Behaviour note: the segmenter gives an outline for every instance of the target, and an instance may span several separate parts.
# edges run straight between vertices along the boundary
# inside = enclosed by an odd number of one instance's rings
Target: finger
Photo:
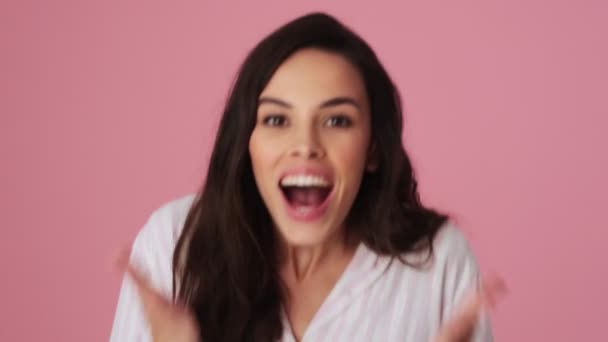
[[[507,290],[506,284],[503,279],[495,275],[491,275],[484,280],[479,290],[474,289],[470,290],[461,303],[457,312],[458,317],[462,319],[462,323],[466,322],[468,323],[475,324],[478,316],[485,307],[494,307],[501,297],[506,294]]]
[[[452,341],[465,340],[473,332],[479,316],[486,306],[494,307],[499,298],[507,292],[506,284],[503,279],[497,276],[489,276],[483,283],[480,290],[472,289],[467,293],[451,319],[443,327],[437,341]]]
[[[499,299],[503,297],[508,293],[508,289],[504,280],[496,275],[490,275],[484,282],[482,286],[484,304],[491,308],[495,307]]]
[[[128,264],[129,264],[131,252],[131,248],[127,246],[120,248],[116,253],[113,259],[113,263],[117,270],[122,273],[126,272]]]
[[[463,300],[453,316],[445,325],[442,334],[446,341],[457,341],[463,339],[472,332],[477,321],[478,316],[482,309],[484,300],[482,292],[474,291],[470,291]]]
[[[118,252],[115,263],[117,267],[120,271],[125,272],[134,283],[138,289],[139,292],[146,293],[150,292],[152,288],[147,279],[140,270],[135,267],[130,261],[131,248],[123,248]]]
[[[143,307],[149,319],[152,319],[159,306],[165,306],[170,303],[157,291],[153,287],[147,278],[137,267],[130,262],[130,255],[131,253],[130,248],[123,248],[116,256],[115,263],[118,269],[126,274],[132,281],[142,302]]]

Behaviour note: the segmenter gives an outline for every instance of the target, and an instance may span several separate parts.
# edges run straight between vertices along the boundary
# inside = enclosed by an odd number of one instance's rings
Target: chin
[[[283,237],[289,247],[312,247],[320,245],[327,240],[322,237],[307,235],[299,235],[295,236],[291,236]]]
[[[331,234],[330,234],[329,230],[322,226],[311,224],[291,223],[289,229],[279,229],[279,233],[284,241],[290,246],[299,247],[311,247],[321,245],[327,241]]]

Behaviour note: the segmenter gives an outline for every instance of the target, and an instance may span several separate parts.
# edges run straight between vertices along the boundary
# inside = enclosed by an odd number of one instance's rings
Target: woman
[[[412,168],[401,142],[402,122],[399,94],[372,50],[362,39],[328,15],[315,13],[296,19],[269,35],[251,51],[241,68],[226,105],[210,162],[206,182],[200,194],[171,202],[153,214],[136,239],[131,254],[120,257],[119,264],[129,274],[121,291],[111,341],[396,341],[490,341],[492,337],[482,309],[501,290],[500,283],[487,285],[485,291],[478,290],[479,279],[477,265],[465,239],[446,217],[421,205]]]

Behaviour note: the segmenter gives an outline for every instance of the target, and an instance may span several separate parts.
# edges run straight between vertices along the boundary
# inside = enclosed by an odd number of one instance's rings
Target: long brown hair
[[[225,107],[213,149],[205,184],[192,205],[176,247],[173,260],[173,297],[192,308],[199,323],[202,341],[270,341],[280,339],[283,329],[280,317],[282,299],[281,282],[277,270],[276,244],[273,223],[255,184],[247,143],[255,124],[258,97],[278,67],[291,55],[300,49],[314,47],[344,56],[359,70],[365,83],[371,110],[372,141],[376,147],[378,165],[375,171],[364,175],[358,194],[347,218],[346,227],[357,234],[368,247],[378,253],[399,258],[406,253],[423,250],[432,251],[432,239],[447,217],[423,206],[420,201],[411,163],[402,145],[402,113],[399,93],[373,51],[365,41],[334,18],[323,13],[311,13],[284,25],[264,39],[250,52],[240,69]]]

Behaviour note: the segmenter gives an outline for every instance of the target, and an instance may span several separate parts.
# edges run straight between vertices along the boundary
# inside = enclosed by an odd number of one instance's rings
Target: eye
[[[352,126],[353,123],[351,119],[345,115],[336,115],[331,117],[326,121],[326,125],[330,127],[335,127],[346,128]]]
[[[287,120],[285,116],[283,115],[278,114],[276,115],[267,115],[262,121],[262,123],[266,126],[277,127],[286,125]]]

